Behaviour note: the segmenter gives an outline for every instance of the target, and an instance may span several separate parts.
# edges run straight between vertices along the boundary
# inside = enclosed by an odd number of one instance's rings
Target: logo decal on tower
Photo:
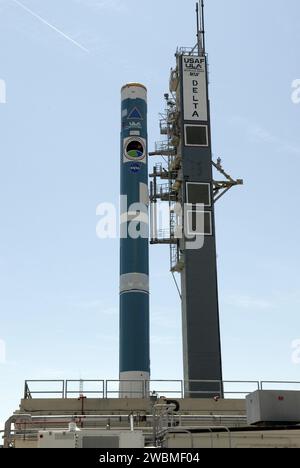
[[[206,72],[206,62],[204,57],[198,57],[182,56],[183,78],[183,93],[184,115],[184,121],[208,121],[207,89]]]

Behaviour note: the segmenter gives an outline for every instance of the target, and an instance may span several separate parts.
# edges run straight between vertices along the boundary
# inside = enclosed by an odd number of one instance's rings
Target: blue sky
[[[159,139],[158,114],[163,108],[163,95],[168,89],[169,68],[174,65],[174,53],[178,45],[194,45],[194,0],[139,1],[135,0],[23,0],[22,4],[43,18],[43,22],[13,0],[0,0],[0,78],[6,82],[7,102],[0,105],[1,138],[0,205],[0,338],[6,347],[6,355],[0,364],[0,421],[4,421],[18,405],[25,379],[72,378],[118,378],[118,240],[99,240],[96,236],[96,206],[102,202],[117,202],[119,191],[120,86],[129,81],[140,81],[147,85],[149,92],[149,146]],[[292,362],[292,342],[300,338],[299,242],[300,226],[298,213],[300,161],[300,106],[291,101],[292,81],[300,77],[299,26],[300,5],[298,0],[278,1],[206,0],[207,46],[210,65],[210,90],[214,155],[223,159],[225,168],[234,176],[244,178],[245,186],[232,191],[217,205],[217,241],[224,372],[224,379],[300,380],[300,366]],[[182,365],[180,303],[169,271],[168,247],[151,247],[151,282],[152,378],[182,378]]]

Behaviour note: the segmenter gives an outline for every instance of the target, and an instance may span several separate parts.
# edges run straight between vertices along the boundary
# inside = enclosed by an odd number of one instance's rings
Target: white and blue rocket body
[[[121,93],[122,104],[121,153],[121,223],[120,256],[120,397],[139,398],[144,397],[150,375],[149,312],[149,237],[148,214],[148,164],[147,141],[147,90],[143,85],[136,83],[130,83],[123,87]]]

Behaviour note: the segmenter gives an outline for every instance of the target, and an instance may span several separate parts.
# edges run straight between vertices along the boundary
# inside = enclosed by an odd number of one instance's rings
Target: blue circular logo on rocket
[[[140,161],[144,159],[146,155],[145,143],[144,142],[141,138],[134,137],[126,141],[124,150],[125,156],[128,159],[132,161]]]

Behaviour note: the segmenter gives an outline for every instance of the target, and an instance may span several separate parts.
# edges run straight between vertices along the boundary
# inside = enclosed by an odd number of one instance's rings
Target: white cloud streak
[[[230,295],[225,298],[225,303],[231,306],[242,309],[261,310],[268,310],[274,308],[273,304],[269,301],[261,298],[257,298],[248,296],[238,295]]]
[[[77,309],[80,309],[93,312],[94,311],[102,315],[113,316],[117,316],[118,314],[118,308],[115,306],[108,306],[103,303],[103,301],[99,300],[95,299],[97,300],[83,301],[78,301],[70,302],[70,306]]]
[[[168,346],[181,345],[181,337],[179,336],[165,336],[155,335],[151,335],[150,339],[151,343],[151,345],[160,346],[164,346],[164,347]]]
[[[236,116],[231,119],[231,124],[237,126],[242,127],[252,139],[276,146],[276,151],[284,152],[300,156],[300,147],[291,144],[283,140],[277,136],[273,134],[268,130],[256,123],[249,121],[245,117]]]
[[[104,9],[109,9],[115,11],[123,11],[124,9],[124,0],[123,1],[123,2],[119,0],[74,0],[77,4],[100,11]]]
[[[0,364],[5,364],[6,362],[6,345],[4,340],[0,339]]]
[[[87,53],[91,52],[81,44],[62,31],[39,15],[19,1],[20,0],[10,0],[14,3],[31,15],[47,26],[58,34],[77,47],[83,51]]]

